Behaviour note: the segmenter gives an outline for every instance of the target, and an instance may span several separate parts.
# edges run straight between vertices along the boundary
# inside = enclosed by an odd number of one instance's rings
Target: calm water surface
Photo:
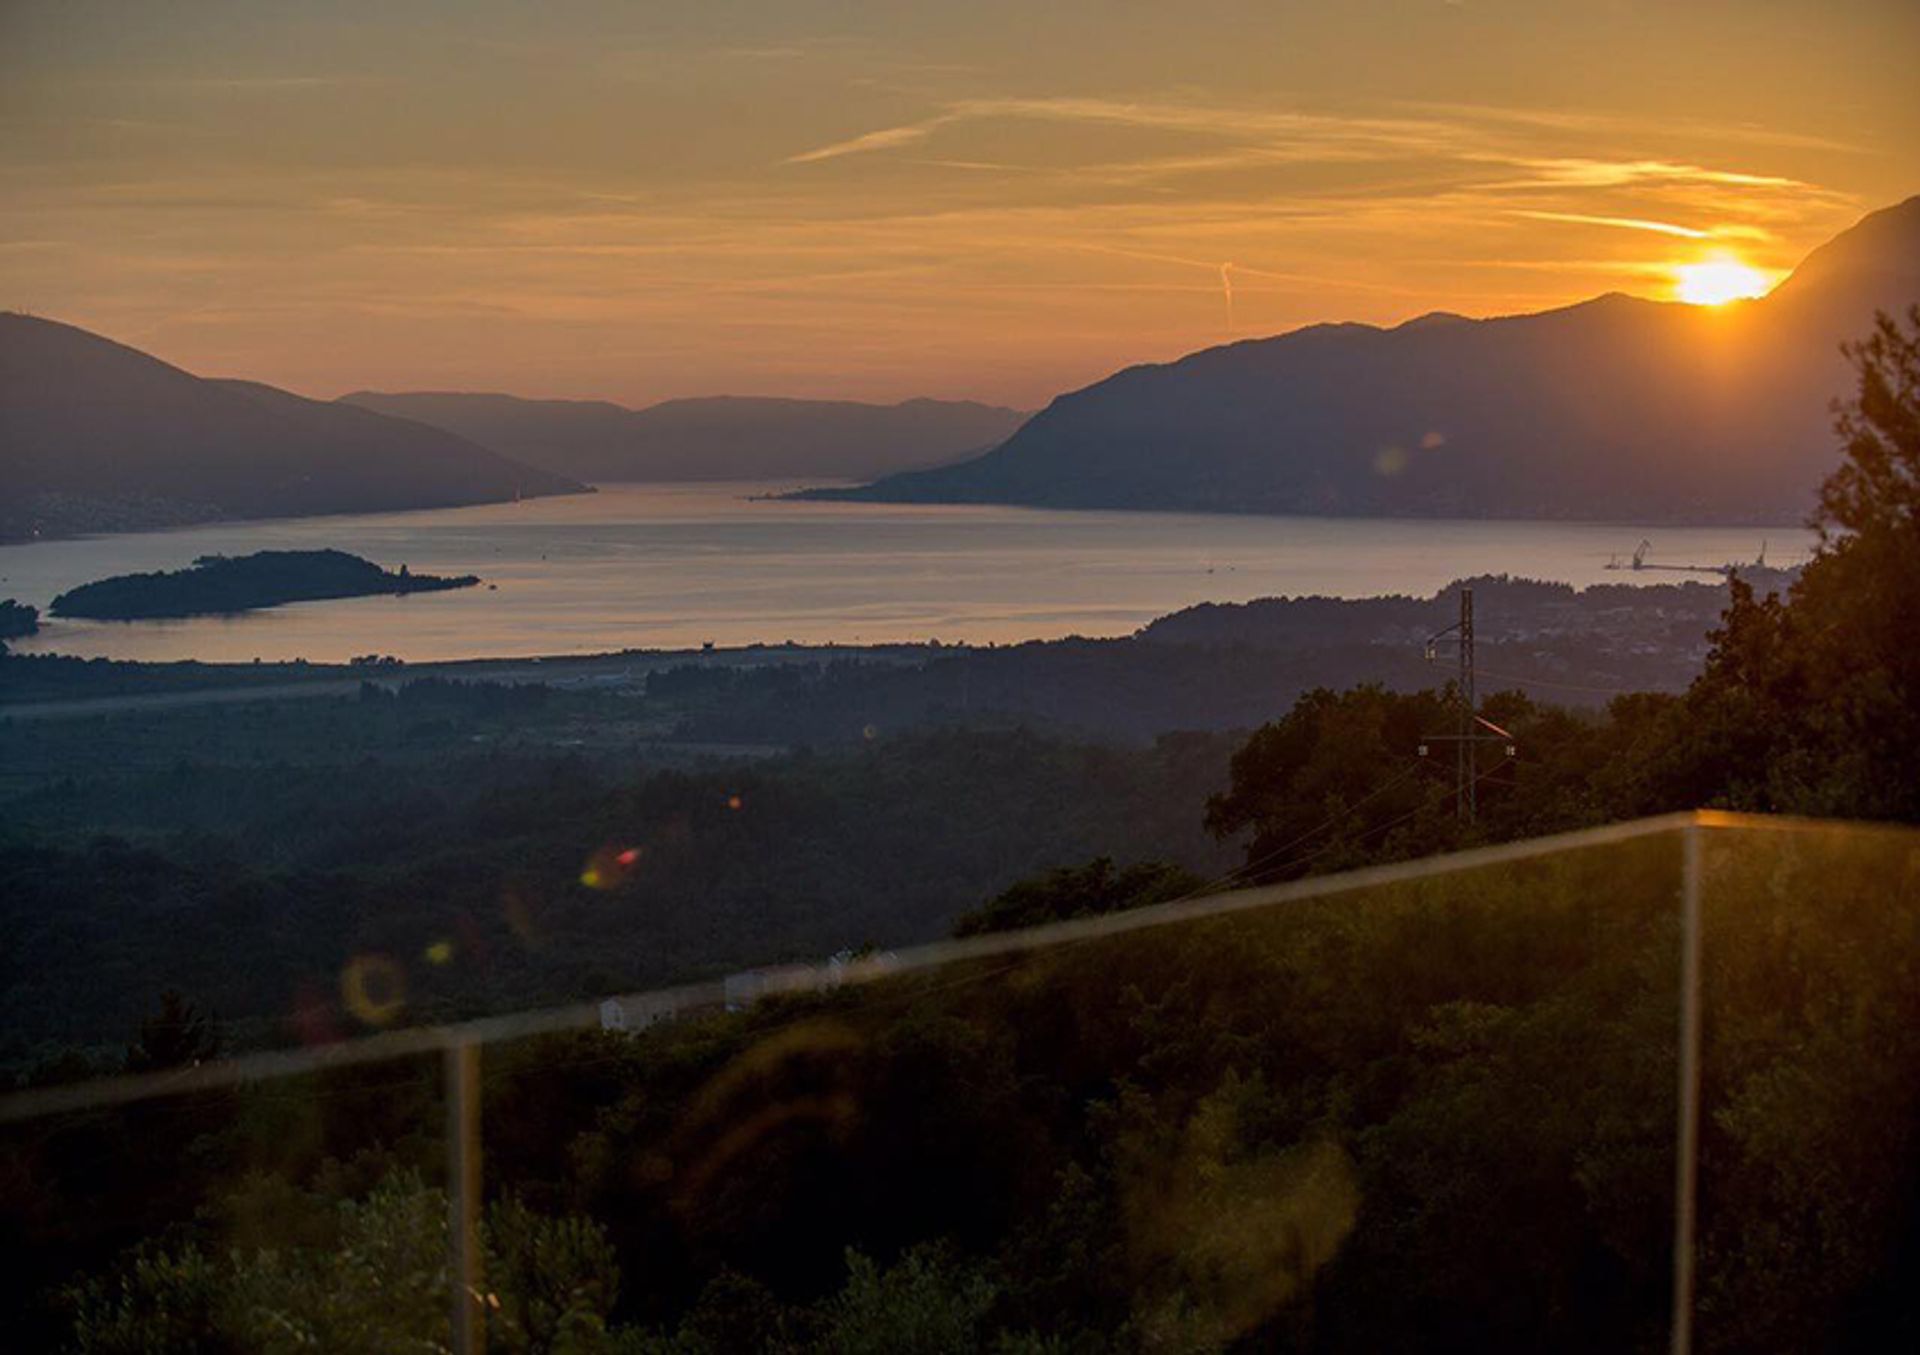
[[[774,642],[994,641],[1125,634],[1155,617],[1197,602],[1309,593],[1354,597],[1396,592],[1430,593],[1458,577],[1497,571],[1576,583],[1673,581],[1687,575],[1606,571],[1608,560],[1651,538],[1650,560],[1710,564],[1753,559],[1765,539],[1771,564],[1796,563],[1812,540],[1801,528],[1646,528],[1630,525],[1302,518],[782,502],[750,497],[781,487],[728,485],[610,485],[594,495],[425,512],[225,524],[179,531],[0,547],[0,594],[43,607],[61,590],[112,574],[183,567],[202,554],[333,547],[417,572],[479,574],[490,587],[441,594],[304,603],[238,617],[127,623],[50,620],[22,650],[134,659],[339,661],[374,652],[415,661]]]

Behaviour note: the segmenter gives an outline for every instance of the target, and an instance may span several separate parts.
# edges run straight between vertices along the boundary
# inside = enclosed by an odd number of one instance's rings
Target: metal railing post
[[[456,1040],[446,1046],[444,1057],[447,1116],[447,1183],[450,1215],[449,1270],[453,1355],[479,1355],[485,1348],[485,1313],[482,1289],[479,1223],[481,1184],[479,1128],[479,1043],[469,1040]]]
[[[1700,982],[1702,847],[1704,828],[1697,820],[1681,829],[1682,858],[1680,899],[1681,943],[1679,990],[1678,1068],[1672,1309],[1670,1344],[1671,1355],[1690,1355],[1692,1334],[1699,1122],[1701,1021]]]

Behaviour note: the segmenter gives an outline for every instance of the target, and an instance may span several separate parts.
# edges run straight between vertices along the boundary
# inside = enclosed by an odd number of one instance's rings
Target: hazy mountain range
[[[217,519],[438,507],[579,491],[592,481],[884,477],[859,489],[811,491],[826,498],[1337,515],[1464,516],[1765,522],[1798,521],[1835,456],[1829,402],[1852,386],[1839,344],[1866,332],[1874,311],[1920,303],[1920,197],[1872,215],[1816,251],[1766,299],[1710,308],[1609,296],[1546,313],[1480,320],[1435,313],[1392,328],[1333,323],[1199,352],[1170,364],[1135,367],[1055,400],[1037,416],[975,403],[915,400],[896,405],[744,398],[676,400],[638,410],[600,402],[538,401],[493,394],[358,394],[318,402],[254,382],[199,378],[131,348],[56,321],[0,312],[0,539],[157,527]]]
[[[198,377],[130,347],[67,324],[19,313],[0,313],[0,540],[167,527],[214,520],[445,507],[585,491],[590,480],[860,479],[953,460],[1002,442],[1026,416],[1021,412],[968,402],[914,400],[888,407],[847,402],[736,398],[674,400],[639,411],[601,402],[541,401],[491,394],[355,394],[338,401],[314,401],[258,382]]]
[[[1870,216],[1815,252],[1767,298],[1715,308],[1613,296],[1543,313],[1481,320],[1435,313],[1392,328],[1333,323],[1199,352],[1170,364],[1134,367],[1054,401],[997,449],[956,466],[889,477],[857,491],[823,491],[819,496],[895,501],[988,502],[1083,508],[1206,510],[1334,515],[1517,517],[1761,522],[1799,521],[1837,453],[1828,402],[1853,386],[1838,344],[1866,333],[1876,308],[1896,310],[1920,300],[1920,196]]]
[[[363,391],[342,397],[346,403],[442,428],[529,464],[588,481],[750,480],[806,477],[862,479],[938,465],[989,449],[1011,435],[1027,417],[1026,412],[975,403],[918,399],[886,406],[853,402],[731,397],[672,400],[638,410],[604,402],[523,399],[499,394],[429,392],[393,394]]]
[[[0,313],[0,539],[159,527],[225,518],[291,516],[448,506],[584,490],[576,480],[519,463],[440,429],[337,403],[311,400],[259,383],[200,378],[133,349],[69,325],[16,313]]]

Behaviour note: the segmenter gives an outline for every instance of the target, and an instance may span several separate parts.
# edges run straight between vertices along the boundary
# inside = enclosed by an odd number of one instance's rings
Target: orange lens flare
[[[397,961],[385,954],[368,954],[354,957],[341,973],[341,992],[343,1005],[357,1019],[369,1026],[387,1026],[399,1017],[405,1006],[405,972]]]
[[[630,876],[644,854],[644,847],[609,844],[598,849],[588,858],[579,876],[579,883],[590,890],[602,891],[616,888]]]

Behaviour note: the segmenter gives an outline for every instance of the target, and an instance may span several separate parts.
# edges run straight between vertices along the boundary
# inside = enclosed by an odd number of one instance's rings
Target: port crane
[[[1720,565],[1650,563],[1647,557],[1652,548],[1650,540],[1643,538],[1634,551],[1629,562],[1623,564],[1617,553],[1611,556],[1605,568],[1612,570],[1626,569],[1635,571],[1652,570],[1713,574],[1724,577],[1732,575],[1740,566],[1731,563]],[[1765,569],[1767,543],[1763,540],[1758,557],[1751,567]]]

